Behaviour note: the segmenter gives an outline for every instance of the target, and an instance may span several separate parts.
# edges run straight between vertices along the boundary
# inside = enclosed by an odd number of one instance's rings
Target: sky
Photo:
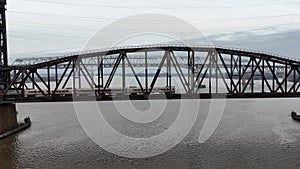
[[[84,1],[76,0],[9,0],[7,7],[9,54],[11,58],[24,57],[45,56],[74,51],[82,50],[87,42],[98,32],[109,25],[125,17],[141,14],[150,13],[169,15],[180,19],[192,25],[205,36],[210,38],[215,43],[220,42],[230,46],[236,45],[240,46],[242,40],[245,45],[240,47],[260,47],[261,44],[252,45],[250,44],[253,39],[260,40],[267,40],[262,44],[269,45],[267,49],[287,55],[291,53],[278,50],[278,46],[282,46],[282,44],[271,45],[275,40],[282,41],[282,38],[288,37],[288,39],[295,38],[293,32],[298,32],[300,24],[300,0],[204,0],[191,0],[187,1],[177,0],[155,0],[149,1],[127,0],[126,1],[116,0],[105,1],[101,0],[88,0]],[[150,19],[144,18],[133,24],[140,25],[152,23]],[[178,26],[174,26],[170,24],[170,30]],[[112,31],[119,32],[118,28]],[[287,44],[291,47],[296,44]],[[299,42],[296,38],[294,43]]]

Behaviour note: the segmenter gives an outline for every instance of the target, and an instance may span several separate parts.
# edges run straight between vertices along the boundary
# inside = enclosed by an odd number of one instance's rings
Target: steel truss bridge
[[[229,98],[270,97],[300,97],[300,69],[299,71],[300,61],[295,59],[283,57],[267,53],[222,47],[204,46],[162,45],[152,45],[147,46],[136,46],[120,48],[113,48],[99,51],[79,53],[61,57],[45,58],[36,60],[34,64],[31,59],[18,60],[11,66],[4,66],[0,67],[0,71],[10,75],[7,85],[3,88],[2,93],[0,98],[2,103],[7,102],[16,102],[69,101],[74,100],[78,97],[84,100],[92,97],[99,101],[103,100],[122,99],[156,99],[165,98],[169,99],[192,98],[202,98],[225,97]],[[77,96],[76,91],[88,88],[95,91],[105,91],[114,87],[119,88],[122,92],[117,94],[101,92],[96,93],[91,96]],[[171,89],[173,85],[177,87],[175,93],[169,92],[165,94],[155,94],[152,92],[155,87],[166,87]],[[128,77],[131,77],[139,90],[139,94],[134,94],[126,93],[126,89],[132,85],[127,82]],[[26,92],[34,90],[40,93],[40,97],[27,97]],[[56,94],[64,89],[72,90],[73,96]],[[113,79],[118,79],[116,84]]]

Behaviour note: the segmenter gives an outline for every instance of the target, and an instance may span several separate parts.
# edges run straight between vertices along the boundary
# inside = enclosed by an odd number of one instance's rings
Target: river
[[[48,103],[26,104],[17,104],[18,114],[19,120],[29,115],[32,120],[32,126],[28,129],[22,132],[0,141],[0,168],[6,169],[15,168],[86,168],[84,169],[93,168],[271,168],[300,168],[300,123],[293,121],[290,116],[291,110],[300,111],[300,99],[252,99],[236,100],[227,100],[222,119],[215,132],[207,141],[201,144],[197,141],[199,133],[209,107],[209,100],[203,101],[195,126],[180,144],[163,154],[152,157],[140,159],[133,159],[118,156],[108,152],[101,148],[88,137],[82,128],[78,120],[75,112],[73,103]],[[161,121],[173,121],[175,118],[163,117],[155,125],[148,128],[149,130],[143,130],[144,135],[148,135],[154,131],[156,126],[166,130],[169,124]],[[116,129],[122,130],[123,123],[116,118],[112,117]],[[138,133],[139,128],[135,128],[133,133]],[[171,114],[167,116],[175,116]]]

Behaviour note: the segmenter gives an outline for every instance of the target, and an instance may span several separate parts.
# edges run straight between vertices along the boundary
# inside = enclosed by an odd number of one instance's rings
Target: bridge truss
[[[95,91],[104,91],[113,87],[121,89],[121,94],[110,94],[99,92],[92,96],[98,100],[125,99],[123,98],[138,99],[160,98],[161,94],[153,94],[154,87],[167,87],[171,90],[173,86],[176,86],[176,93],[168,92],[162,95],[169,99],[186,98],[210,98],[220,96],[232,98],[255,97],[300,97],[300,71],[299,69],[300,61],[293,59],[260,52],[242,50],[219,47],[199,46],[165,45],[157,45],[155,46],[143,46],[120,48],[114,48],[96,52],[76,54],[64,57],[47,58],[46,60],[40,60],[34,64],[32,63],[17,61],[15,65],[7,67],[0,67],[1,72],[10,72],[10,81],[1,96],[2,102],[61,101],[70,101],[78,96],[77,90],[88,88]],[[131,95],[125,92],[133,84],[128,82],[129,77],[140,91],[137,95]],[[59,96],[55,93],[63,89],[69,89],[73,91],[73,96]],[[28,90],[36,90],[42,94],[38,97],[29,97],[25,95]]]

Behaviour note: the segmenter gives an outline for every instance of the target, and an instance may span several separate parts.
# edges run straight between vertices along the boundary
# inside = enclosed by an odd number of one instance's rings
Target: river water
[[[200,144],[197,140],[201,127],[209,109],[209,100],[204,100],[195,125],[190,132],[181,143],[172,149],[160,155],[152,157],[140,159],[134,159],[122,157],[107,152],[92,141],[86,134],[82,128],[78,120],[75,112],[73,103],[49,103],[27,104],[17,104],[18,116],[20,120],[29,114],[32,120],[32,126],[28,129],[20,133],[0,141],[0,168],[6,169],[13,168],[132,168],[273,168],[300,168],[300,123],[293,121],[290,116],[291,110],[300,111],[300,99],[245,99],[243,100],[227,100],[222,119],[215,132],[206,142]],[[138,131],[140,127],[134,127],[130,129],[125,129],[121,118],[111,117],[113,119],[111,123],[119,130],[125,130],[134,133],[144,133],[144,136],[149,136],[156,128],[163,128],[161,130],[166,130],[169,125],[169,121],[175,121],[172,117],[177,115],[168,114],[167,116],[160,119],[146,130]]]

